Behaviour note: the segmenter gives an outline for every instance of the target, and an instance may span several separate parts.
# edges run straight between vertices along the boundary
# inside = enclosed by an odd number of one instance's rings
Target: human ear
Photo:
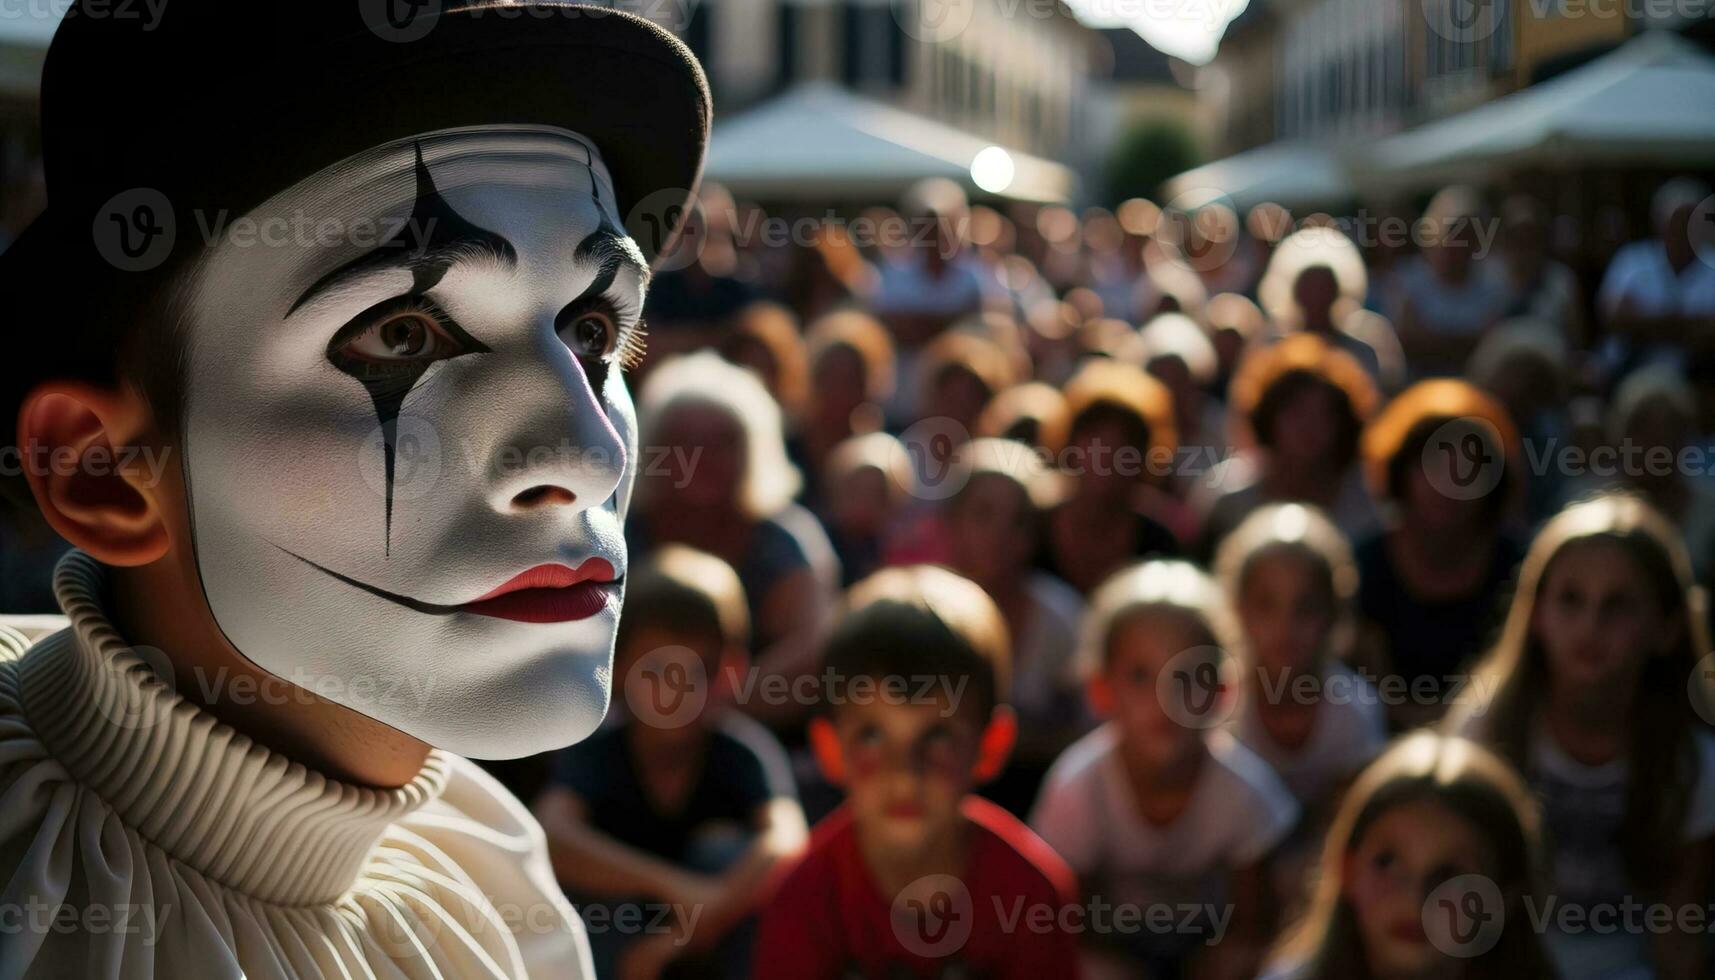
[[[1009,706],[1001,705],[996,707],[980,738],[978,759],[973,769],[973,776],[979,782],[986,782],[997,777],[1004,767],[1016,742],[1018,731],[1016,715]]]
[[[844,787],[846,776],[843,755],[835,728],[829,718],[819,717],[811,720],[808,727],[809,742],[823,776],[833,785]]]
[[[136,566],[151,563],[166,554],[170,541],[160,499],[160,467],[144,467],[134,451],[152,431],[153,417],[144,397],[128,385],[109,387],[79,381],[50,381],[37,386],[23,399],[18,416],[17,443],[23,453],[25,477],[45,520],[61,536],[105,565]]]

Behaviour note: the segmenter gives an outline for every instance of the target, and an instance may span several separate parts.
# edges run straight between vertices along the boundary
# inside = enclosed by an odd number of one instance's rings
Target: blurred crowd
[[[562,883],[586,917],[602,975],[1326,977],[1705,977],[1713,967],[1705,928],[1592,928],[1601,909],[1711,909],[1715,853],[1715,711],[1704,587],[1715,570],[1715,266],[1708,186],[1681,177],[1655,191],[1648,232],[1596,265],[1555,253],[1557,216],[1538,201],[1450,186],[1407,221],[1129,201],[1114,210],[972,205],[955,184],[929,181],[892,207],[788,223],[710,187],[648,292],[648,357],[631,376],[641,431],[629,577],[608,723],[591,739],[554,756],[492,767],[542,819]],[[950,947],[901,927],[901,907],[934,921],[945,883],[915,895],[932,876],[955,880],[971,922]],[[660,933],[610,927],[636,905],[700,909],[700,922]],[[1084,910],[1083,926],[1054,915],[1043,930],[989,921],[1013,899]],[[1096,925],[1102,907],[1185,911],[1162,928]],[[0,569],[52,548],[8,526]],[[9,571],[14,609],[45,601]],[[1440,900],[1437,890],[1466,877],[1484,885]]]
[[[1518,904],[1530,897],[1594,915],[1629,902],[1708,906],[1715,789],[1704,584],[1715,548],[1715,252],[1700,251],[1710,189],[1681,178],[1655,192],[1651,236],[1624,244],[1592,277],[1555,256],[1555,217],[1535,200],[1446,188],[1413,221],[1300,216],[1267,204],[1241,215],[1217,201],[1185,212],[1134,199],[1115,210],[971,206],[955,185],[925,183],[899,204],[840,221],[783,224],[712,189],[649,296],[650,355],[637,387],[645,457],[630,532],[638,566],[730,611],[702,632],[650,587],[629,596],[608,745],[569,749],[528,789],[580,897],[716,895],[719,957],[620,941],[613,967],[698,964],[760,975],[1008,975],[1227,976],[1705,976],[1707,958],[1696,930],[1577,927]],[[914,947],[899,921],[865,930],[872,904],[900,906],[932,871],[949,872],[977,908],[975,929],[948,953]],[[1047,904],[1189,910],[1169,927],[983,931],[985,898],[1040,895]],[[956,675],[992,692],[962,714],[946,692],[862,702],[838,681]],[[1494,891],[1449,902],[1473,928],[1492,912],[1501,935],[1435,934],[1434,889],[1473,874]],[[1022,859],[1022,870],[980,872],[971,835]],[[672,676],[691,677],[694,722],[664,712]],[[973,584],[997,617],[993,631],[961,619]],[[587,870],[599,853],[626,867],[618,880]],[[761,942],[742,924],[761,908]]]

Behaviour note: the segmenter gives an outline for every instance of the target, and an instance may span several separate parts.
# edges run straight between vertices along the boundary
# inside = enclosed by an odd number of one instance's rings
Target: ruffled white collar
[[[17,669],[21,707],[37,737],[71,776],[103,798],[128,826],[204,876],[259,901],[292,907],[333,902],[353,887],[387,827],[441,795],[447,784],[451,757],[432,750],[420,774],[398,789],[375,789],[333,781],[257,743],[176,693],[161,672],[171,668],[159,654],[130,648],[103,612],[105,568],[76,550],[60,561],[53,586],[72,627],[41,641],[22,655]]]

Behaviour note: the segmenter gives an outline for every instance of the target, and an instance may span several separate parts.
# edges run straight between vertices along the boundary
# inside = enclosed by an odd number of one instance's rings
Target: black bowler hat
[[[236,217],[324,167],[388,141],[455,127],[506,124],[552,125],[579,133],[594,141],[613,178],[619,215],[651,261],[668,247],[701,174],[713,111],[706,79],[694,56],[675,36],[648,20],[606,7],[549,0],[519,3],[502,0],[178,0],[157,4],[75,0],[53,38],[42,73],[42,124],[48,209],[0,259],[0,291],[11,294],[44,273],[127,270],[127,253],[115,256],[107,225],[127,222],[138,200],[169,206],[178,226],[170,257],[191,255],[204,243],[196,223]]]

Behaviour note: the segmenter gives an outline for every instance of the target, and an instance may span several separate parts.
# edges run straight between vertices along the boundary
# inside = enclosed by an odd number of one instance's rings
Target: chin
[[[432,658],[446,669],[424,670],[421,705],[393,719],[380,712],[364,712],[441,750],[476,759],[509,760],[556,750],[586,739],[602,722],[610,705],[612,669],[611,642],[556,646],[529,657],[503,659],[496,650],[476,644],[460,644]]]

